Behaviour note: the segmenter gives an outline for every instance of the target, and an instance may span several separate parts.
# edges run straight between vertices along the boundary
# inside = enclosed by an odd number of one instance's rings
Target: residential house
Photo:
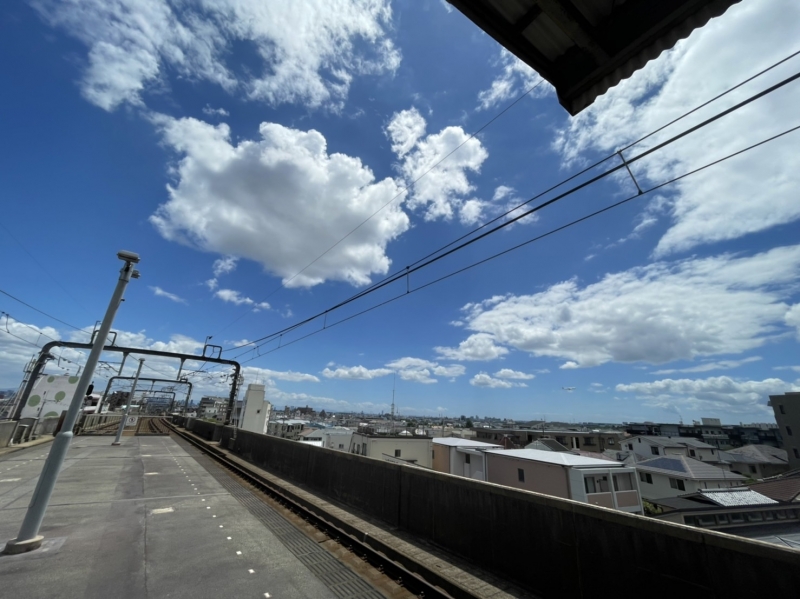
[[[725,452],[723,457],[730,462],[731,471],[756,479],[761,479],[771,477],[788,471],[789,465],[787,454],[785,450],[764,445],[749,445],[732,449]]]
[[[352,438],[353,430],[345,427],[331,427],[333,428],[322,429],[320,433],[322,437],[323,447],[330,449],[334,449],[342,451],[349,451],[350,447],[350,443]]]
[[[298,441],[301,433],[304,430],[308,421],[304,420],[290,419],[278,419],[269,422],[267,428],[267,434],[278,437]]]
[[[422,436],[416,436],[408,432],[395,435],[374,433],[361,431],[352,433],[349,452],[377,459],[393,458],[392,462],[398,459],[431,469],[432,459],[432,441],[430,437]]]
[[[749,488],[778,501],[783,502],[800,504],[800,470],[794,470],[769,479],[748,485]]]
[[[699,460],[719,464],[723,463],[718,449],[711,445],[693,438],[683,437],[639,436],[626,439],[622,444],[622,450],[630,451],[645,458],[651,458],[655,456],[674,455],[684,455]]]
[[[485,442],[502,444],[504,438],[509,439],[517,446],[524,447],[536,440],[545,438],[553,439],[562,445],[570,449],[580,449],[600,453],[607,449],[613,449],[618,448],[625,434],[619,431],[603,431],[595,430],[591,431],[524,429],[498,429],[484,428],[477,429],[476,440]]]
[[[206,396],[201,398],[197,410],[197,418],[223,420],[227,409],[228,399],[221,397]]]
[[[436,471],[481,480],[485,480],[486,465],[484,451],[491,449],[501,449],[500,445],[453,437],[440,438],[432,438],[432,468]]]
[[[782,448],[787,451],[790,469],[800,469],[800,392],[788,392],[782,395],[770,395],[770,401],[782,438]]]
[[[663,512],[655,517],[662,520],[737,534],[737,530],[746,527],[750,529],[765,525],[788,524],[794,528],[800,519],[800,505],[796,508],[789,504],[779,502],[747,487],[735,487],[728,489],[706,489],[676,497],[657,499],[652,502]],[[751,532],[746,536],[753,536]]]
[[[586,457],[566,452],[558,452],[533,449],[513,449],[509,450],[486,450],[486,481],[493,483],[633,513],[642,513],[642,506],[635,469],[611,460]]]
[[[239,425],[241,429],[262,434],[266,434],[272,409],[272,404],[265,399],[265,386],[260,384],[248,384],[247,391],[245,397],[244,413]]]
[[[674,497],[706,489],[728,488],[741,485],[747,478],[716,466],[681,454],[657,457],[637,463],[634,467],[638,473],[639,485],[642,497],[647,500]]]

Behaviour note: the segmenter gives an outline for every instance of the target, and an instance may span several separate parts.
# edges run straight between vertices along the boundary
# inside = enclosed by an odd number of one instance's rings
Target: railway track
[[[190,434],[181,430],[166,419],[162,419],[161,423],[171,432],[178,436],[224,467],[248,485],[256,489],[341,545],[413,595],[421,598],[462,599],[476,599],[476,596],[455,585],[447,585],[447,581],[431,573],[443,585],[438,586],[390,558],[369,544],[364,542],[357,536],[336,526],[286,493],[281,488],[231,459],[223,452]],[[421,570],[426,570],[423,564],[415,564]],[[451,586],[446,591],[443,586]]]

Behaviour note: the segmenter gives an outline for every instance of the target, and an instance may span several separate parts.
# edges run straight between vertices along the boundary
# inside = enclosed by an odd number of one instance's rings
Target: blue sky
[[[789,0],[741,3],[613,89],[577,117],[569,117],[544,82],[475,137],[469,137],[540,80],[445,2],[430,1],[172,2],[165,0],[8,1],[0,10],[0,110],[3,214],[0,235],[0,289],[82,330],[77,331],[0,295],[0,387],[17,387],[23,365],[48,337],[81,340],[103,312],[114,284],[119,248],[140,252],[142,278],[131,283],[115,323],[121,343],[197,354],[207,334],[225,348],[251,342],[325,310],[615,151],[799,49],[800,8]],[[275,405],[312,405],[329,410],[387,410],[395,383],[397,403],[405,413],[490,415],[572,421],[688,420],[711,415],[729,422],[772,421],[767,395],[800,388],[800,261],[797,132],[294,344],[289,342],[324,326],[315,321],[264,347],[247,346],[224,353],[244,361],[246,382],[263,382]],[[797,125],[800,85],[796,82],[634,164],[637,180],[647,189]],[[409,290],[629,196],[636,191],[630,177],[617,173],[409,277]],[[631,157],[798,71],[798,56],[626,152]],[[407,291],[402,280],[328,316],[327,325]],[[225,393],[216,377],[196,375],[204,392]],[[149,361],[162,375],[176,372],[174,362]],[[62,354],[80,364],[80,352]]]

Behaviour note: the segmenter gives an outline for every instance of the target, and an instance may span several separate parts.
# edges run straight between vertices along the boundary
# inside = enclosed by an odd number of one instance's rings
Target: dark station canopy
[[[702,27],[712,18],[720,15],[740,0],[447,0],[455,7],[508,50],[530,66],[555,87],[561,105],[573,116],[593,103],[595,99],[682,39],[688,37],[694,29]]]

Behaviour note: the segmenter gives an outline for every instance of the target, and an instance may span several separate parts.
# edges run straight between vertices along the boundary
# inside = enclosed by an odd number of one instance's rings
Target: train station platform
[[[111,437],[75,437],[63,467],[41,529],[46,541],[40,549],[22,555],[0,556],[0,583],[3,597],[113,599],[225,597],[250,598],[376,598],[384,596],[332,556],[202,454],[172,437],[123,437],[121,446],[111,447]],[[22,449],[0,458],[0,548],[18,532],[50,445]]]

